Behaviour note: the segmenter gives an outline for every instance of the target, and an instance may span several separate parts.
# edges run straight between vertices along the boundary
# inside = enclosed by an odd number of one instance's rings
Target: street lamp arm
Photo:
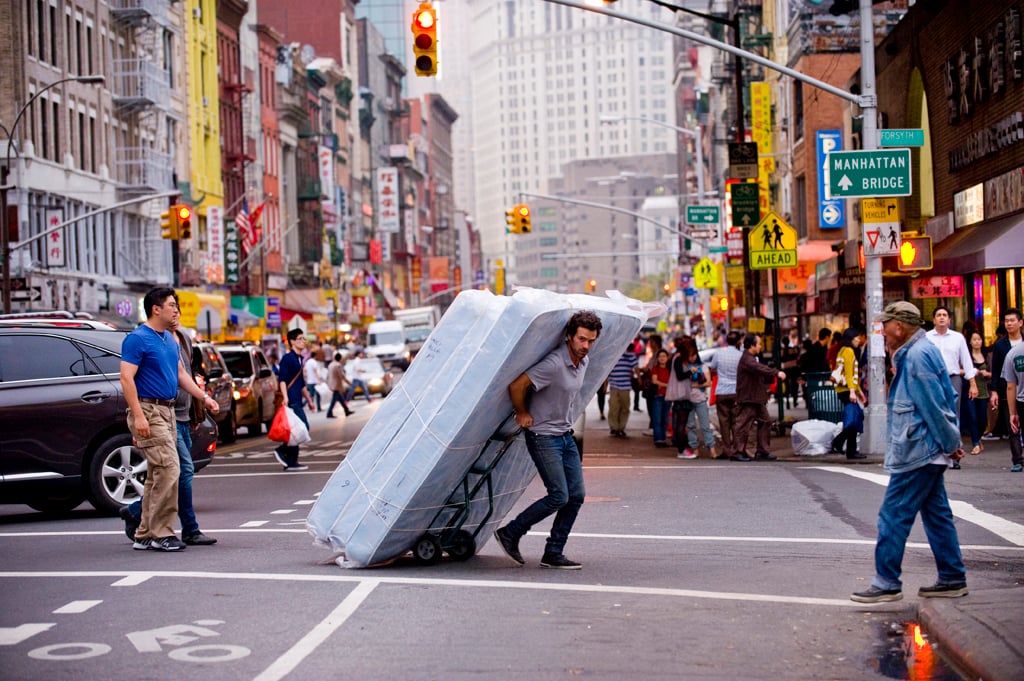
[[[734,17],[730,19],[697,11],[692,9],[675,5],[659,0],[648,0],[653,4],[660,7],[674,11],[681,11],[714,23],[718,23],[724,25],[734,28],[738,26],[738,19]]]
[[[23,116],[36,99],[40,97],[43,93],[52,88],[63,83],[70,82],[92,83],[99,84],[105,82],[105,77],[101,75],[88,75],[86,76],[72,76],[60,79],[48,84],[36,91],[19,111],[9,131],[7,131],[8,139],[8,144],[6,158],[5,174],[2,184],[6,184],[6,176],[10,171],[11,150],[14,143],[14,135]],[[17,155],[20,157],[20,148]]]
[[[646,122],[666,128],[670,129],[695,139],[699,139],[701,129],[699,125],[694,129],[685,128],[657,120],[657,119],[641,116],[601,116],[599,120],[603,123],[610,123],[629,120],[633,120]]]

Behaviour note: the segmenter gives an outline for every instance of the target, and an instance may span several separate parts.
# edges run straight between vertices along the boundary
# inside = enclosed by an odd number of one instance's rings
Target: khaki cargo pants
[[[128,411],[128,424],[137,445],[147,460],[147,472],[142,503],[142,515],[140,524],[136,532],[136,540],[161,538],[174,535],[173,524],[178,512],[178,485],[180,470],[176,442],[177,433],[173,408],[142,402],[141,407],[150,427],[150,438],[142,439],[136,432],[132,412]]]

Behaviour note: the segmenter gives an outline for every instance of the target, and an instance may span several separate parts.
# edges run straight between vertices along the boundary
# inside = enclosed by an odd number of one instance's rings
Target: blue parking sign
[[[827,157],[828,153],[842,150],[842,134],[840,130],[818,130],[816,134],[816,142],[818,177],[818,201],[819,225],[821,229],[841,229],[846,227],[845,204],[845,199],[826,199],[827,183],[826,179]]]

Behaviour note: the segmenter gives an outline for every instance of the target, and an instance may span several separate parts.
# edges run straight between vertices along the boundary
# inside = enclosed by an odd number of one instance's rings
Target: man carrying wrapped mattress
[[[519,540],[537,523],[554,513],[554,520],[540,564],[543,568],[577,570],[583,566],[563,556],[564,547],[585,497],[581,458],[572,435],[571,427],[577,399],[584,380],[588,362],[587,355],[603,328],[600,318],[592,312],[582,311],[572,315],[565,329],[565,342],[513,381],[509,387],[509,394],[516,413],[516,424],[523,429],[527,448],[546,488],[547,495],[533,503],[504,527],[497,529],[494,534],[506,555],[519,566],[526,564],[519,550]]]

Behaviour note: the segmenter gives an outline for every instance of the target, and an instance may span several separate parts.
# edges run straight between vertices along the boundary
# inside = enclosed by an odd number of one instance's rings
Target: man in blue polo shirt
[[[495,536],[506,555],[520,567],[525,563],[518,549],[519,540],[537,523],[551,515],[555,516],[540,565],[545,568],[579,570],[582,566],[562,555],[565,544],[585,497],[582,463],[571,429],[588,362],[587,354],[603,328],[600,318],[592,312],[582,311],[572,315],[565,330],[565,342],[516,379],[508,387],[515,414],[516,423],[523,429],[528,450],[546,487],[547,495],[530,505],[506,526],[495,530]]]
[[[178,551],[187,546],[175,536],[172,523],[177,515],[177,487],[180,468],[176,444],[177,434],[174,410],[179,386],[195,398],[204,400],[208,410],[216,414],[219,405],[194,382],[190,370],[179,359],[178,343],[170,331],[178,320],[180,313],[173,288],[157,287],[148,292],[143,301],[148,320],[126,337],[122,344],[120,379],[128,409],[128,425],[137,446],[142,450],[147,462],[147,473],[142,504],[142,518],[135,534],[134,548],[139,550]]]

